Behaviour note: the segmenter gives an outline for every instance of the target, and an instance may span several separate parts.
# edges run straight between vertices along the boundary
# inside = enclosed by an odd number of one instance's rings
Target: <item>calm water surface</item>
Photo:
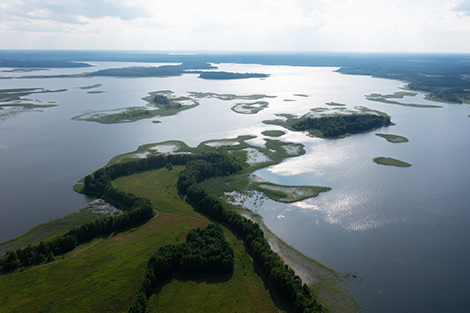
[[[348,76],[335,73],[332,68],[318,68],[221,64],[220,70],[244,72],[261,72],[271,74],[270,78],[226,81],[202,80],[191,74],[179,77],[120,79],[104,77],[57,79],[22,79],[0,80],[0,88],[44,87],[50,89],[66,88],[68,92],[37,94],[25,97],[32,101],[55,102],[58,107],[18,111],[0,119],[0,242],[16,237],[39,223],[64,216],[85,206],[89,199],[72,191],[73,183],[106,163],[115,155],[135,150],[139,145],[168,140],[181,140],[194,147],[204,140],[229,138],[250,134],[259,136],[252,142],[263,144],[262,131],[279,127],[262,124],[263,120],[276,118],[275,114],[284,113],[303,115],[310,109],[332,101],[347,104],[348,108],[363,106],[387,112],[397,125],[337,140],[326,140],[309,137],[302,133],[289,132],[280,139],[305,143],[306,154],[254,173],[264,179],[281,184],[331,186],[332,190],[315,198],[292,204],[281,204],[265,199],[261,202],[247,201],[246,205],[262,215],[268,227],[284,240],[302,252],[341,272],[356,272],[361,280],[351,285],[365,312],[470,312],[468,296],[470,273],[466,266],[470,260],[468,245],[469,231],[470,143],[466,137],[470,130],[470,111],[467,105],[442,104],[444,108],[434,109],[415,108],[367,101],[363,95],[374,93],[392,93],[400,90],[402,82],[359,76]],[[180,96],[192,91],[242,95],[263,94],[277,96],[268,100],[269,107],[254,115],[238,114],[230,110],[235,103],[255,101],[201,99],[198,107],[170,117],[158,118],[162,123],[156,124],[148,120],[112,125],[70,120],[83,113],[146,105],[142,99],[150,91],[170,89]],[[142,64],[97,62],[95,68],[77,69],[58,69],[30,73],[36,75],[71,74],[106,68]],[[376,165],[371,159],[380,156],[393,157],[413,164],[409,169]],[[401,135],[409,139],[409,143],[393,144],[376,136],[377,132]],[[102,94],[89,94],[79,87],[102,83]],[[398,100],[407,103],[430,104],[420,95]],[[0,72],[1,76],[20,76],[28,74]],[[302,93],[309,97],[295,96]]]

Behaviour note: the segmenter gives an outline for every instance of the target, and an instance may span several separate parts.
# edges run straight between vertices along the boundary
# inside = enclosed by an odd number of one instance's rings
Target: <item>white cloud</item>
[[[0,48],[22,48],[24,43],[14,40],[14,35],[29,39],[28,44],[35,43],[37,48],[71,48],[106,49],[112,47],[123,49],[181,50],[244,50],[309,51],[422,51],[437,52],[441,51],[470,52],[470,48],[467,43],[470,39],[470,0],[398,0],[394,1],[354,0],[247,0],[232,1],[212,0],[191,1],[187,0],[160,1],[100,0],[72,0],[66,1],[44,0],[2,0],[0,10]],[[45,46],[41,47],[34,33],[42,33],[41,40]]]

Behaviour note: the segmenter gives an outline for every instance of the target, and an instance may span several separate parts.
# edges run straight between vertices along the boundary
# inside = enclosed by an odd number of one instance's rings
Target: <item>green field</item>
[[[198,213],[178,195],[175,187],[180,167],[174,167],[172,171],[165,169],[146,172],[121,178],[112,183],[116,186],[139,196],[148,197],[159,210],[157,217],[140,226],[103,238],[96,239],[88,244],[82,245],[55,262],[6,275],[0,276],[0,312],[126,312],[135,300],[141,284],[149,257],[163,245],[184,242],[186,234],[190,229],[207,226],[210,221]],[[150,299],[149,312],[166,310],[171,312],[186,311],[224,312],[228,311],[247,312],[278,312],[271,294],[269,288],[257,273],[251,260],[245,250],[243,243],[229,231],[224,230],[235,252],[235,269],[232,276],[199,276],[177,277]],[[186,302],[182,303],[182,292],[187,293]]]

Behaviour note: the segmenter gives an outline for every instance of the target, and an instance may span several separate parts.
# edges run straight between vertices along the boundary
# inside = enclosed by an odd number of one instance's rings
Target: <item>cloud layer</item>
[[[187,50],[246,51],[343,51],[470,52],[470,0],[405,0],[387,1],[365,0],[243,0],[236,1],[204,0],[197,1],[181,0],[166,1],[136,0],[71,0],[67,1],[49,0],[3,0],[0,4],[0,49],[30,48],[71,49]]]

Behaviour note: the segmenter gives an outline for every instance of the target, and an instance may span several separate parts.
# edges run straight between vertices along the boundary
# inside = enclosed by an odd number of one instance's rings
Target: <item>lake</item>
[[[90,199],[72,191],[72,186],[81,178],[106,164],[115,155],[135,150],[140,145],[170,140],[181,140],[194,147],[204,140],[232,138],[242,135],[257,135],[252,144],[264,144],[262,131],[283,128],[261,123],[283,113],[303,115],[313,108],[325,107],[328,102],[345,103],[347,108],[362,106],[386,112],[396,125],[341,139],[321,139],[289,131],[280,140],[304,143],[306,154],[256,172],[257,176],[271,182],[290,185],[315,185],[332,187],[331,191],[314,198],[291,204],[282,204],[266,199],[261,202],[248,199],[245,205],[262,215],[267,226],[282,239],[303,253],[341,272],[355,272],[360,279],[350,285],[365,312],[470,312],[470,272],[467,268],[470,258],[467,242],[470,237],[470,167],[467,160],[470,155],[470,122],[468,105],[442,104],[424,100],[423,94],[396,100],[404,103],[439,104],[443,108],[415,108],[366,100],[365,95],[373,93],[390,94],[401,90],[405,83],[399,81],[344,75],[334,72],[335,68],[323,68],[226,64],[216,64],[222,71],[266,73],[272,75],[265,79],[225,80],[216,81],[199,79],[196,74],[164,78],[118,78],[104,77],[82,78],[16,79],[0,80],[0,89],[27,88],[67,89],[67,92],[32,94],[23,98],[41,104],[56,103],[56,107],[37,109],[16,109],[8,114],[0,114],[0,242],[19,236],[37,224],[66,215],[86,206]],[[71,120],[82,113],[146,105],[142,99],[149,91],[172,90],[177,95],[187,95],[188,91],[244,95],[263,94],[277,97],[261,99],[270,103],[268,107],[255,114],[239,114],[231,110],[234,104],[256,102],[247,100],[224,101],[213,98],[199,99],[201,105],[173,116],[141,120],[133,123],[109,124]],[[95,68],[73,69],[56,69],[26,73],[0,72],[0,76],[47,75],[81,73],[107,68],[143,65],[136,63],[95,62]],[[409,169],[374,164],[372,159],[379,156],[392,157],[413,164]],[[389,143],[375,133],[397,134],[408,138],[408,143]],[[103,84],[98,88],[87,90],[79,87]],[[106,91],[98,94],[88,94],[90,90]]]

